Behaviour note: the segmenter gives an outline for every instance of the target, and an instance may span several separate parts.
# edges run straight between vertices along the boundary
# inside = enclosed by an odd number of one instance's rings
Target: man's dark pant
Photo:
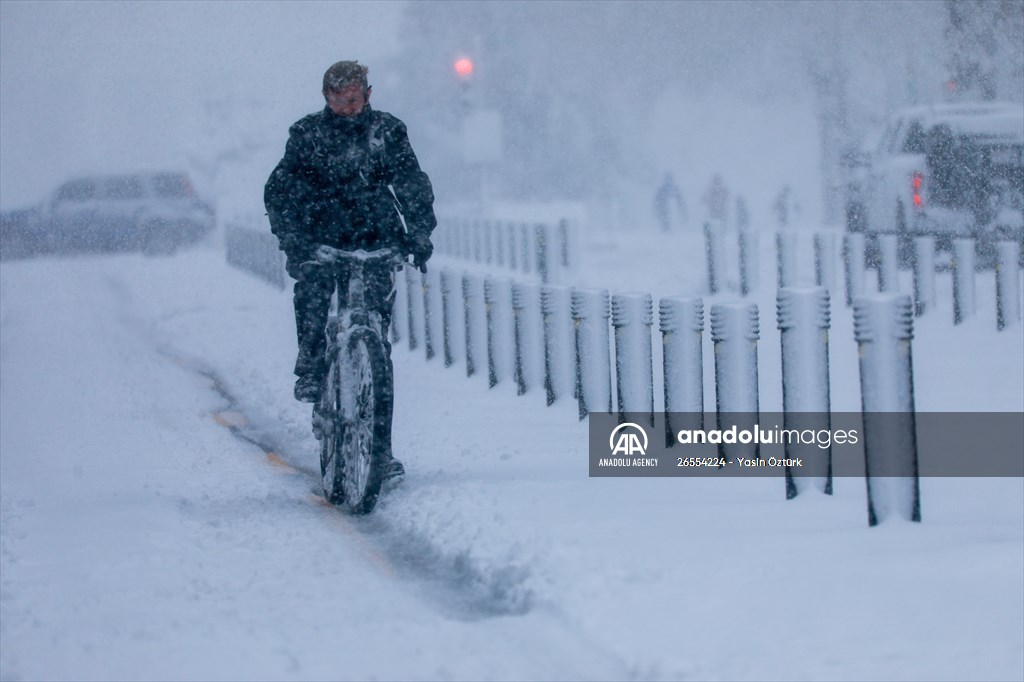
[[[310,266],[303,268],[294,286],[294,304],[299,351],[294,372],[299,377],[311,375],[322,378],[326,372],[327,364],[325,358],[327,347],[325,327],[336,280],[339,284],[340,304],[344,305],[348,294],[349,272],[342,266]],[[390,437],[393,408],[393,369],[389,331],[395,295],[395,275],[388,263],[363,266],[364,298],[367,309],[380,314],[381,326],[380,330],[385,352],[386,385],[392,388],[386,392],[384,404],[377,407],[378,418],[387,423],[386,447],[390,452]]]

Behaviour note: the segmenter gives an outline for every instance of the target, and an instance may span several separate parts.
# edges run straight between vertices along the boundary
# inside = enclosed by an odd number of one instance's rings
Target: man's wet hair
[[[367,78],[368,68],[355,61],[339,61],[331,66],[325,73],[323,79],[323,93],[325,94],[330,91],[339,91],[354,84],[360,84],[364,92],[369,88]]]

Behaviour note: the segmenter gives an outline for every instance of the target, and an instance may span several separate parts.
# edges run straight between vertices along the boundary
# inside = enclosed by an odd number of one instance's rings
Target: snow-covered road
[[[586,426],[577,423],[574,403],[544,409],[542,396],[517,398],[511,386],[495,388],[396,346],[396,449],[410,473],[369,518],[353,519],[321,503],[308,407],[290,399],[294,340],[290,297],[226,266],[217,251],[199,250],[160,260],[130,254],[3,263],[0,279],[0,678],[73,678],[388,678],[1020,679],[1024,673],[1024,484],[1020,479],[922,480],[925,523],[866,527],[863,481],[839,479],[835,496],[783,501],[779,480],[587,479]]]

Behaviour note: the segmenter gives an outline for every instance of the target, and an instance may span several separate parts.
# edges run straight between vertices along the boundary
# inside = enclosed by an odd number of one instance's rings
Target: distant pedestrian
[[[685,228],[687,221],[687,215],[686,206],[682,194],[671,172],[665,174],[663,181],[656,191],[654,201],[654,209],[660,227],[663,232],[671,232],[674,224],[678,224],[680,228]]]
[[[715,174],[708,189],[703,198],[704,203],[708,210],[708,215],[711,222],[715,223],[720,227],[724,227],[727,219],[729,192],[720,174]]]

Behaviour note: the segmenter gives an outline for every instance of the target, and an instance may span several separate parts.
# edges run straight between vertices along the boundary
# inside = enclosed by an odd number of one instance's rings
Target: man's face
[[[368,102],[371,88],[367,88],[365,92],[360,84],[353,84],[338,90],[329,90],[325,93],[328,105],[334,114],[350,117],[360,114]]]

